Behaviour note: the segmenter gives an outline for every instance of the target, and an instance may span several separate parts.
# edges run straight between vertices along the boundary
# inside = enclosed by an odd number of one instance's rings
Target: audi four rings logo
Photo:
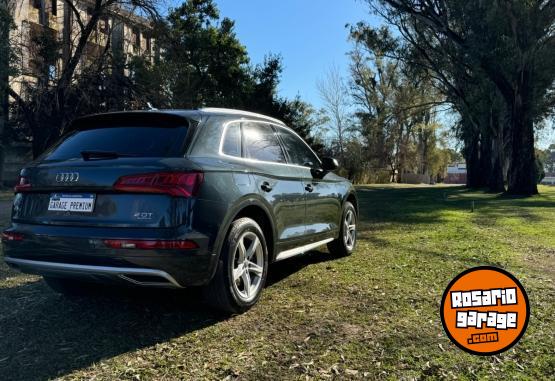
[[[60,173],[56,174],[56,182],[61,183],[73,182],[77,182],[79,179],[79,173],[77,172],[72,172],[68,173]]]

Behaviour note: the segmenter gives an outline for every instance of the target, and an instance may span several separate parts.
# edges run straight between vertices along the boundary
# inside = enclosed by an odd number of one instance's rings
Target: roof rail
[[[249,116],[265,119],[272,122],[285,126],[284,122],[278,119],[274,118],[261,114],[252,112],[233,109],[221,108],[201,108],[200,111],[207,112],[216,112],[223,113],[240,115]]]

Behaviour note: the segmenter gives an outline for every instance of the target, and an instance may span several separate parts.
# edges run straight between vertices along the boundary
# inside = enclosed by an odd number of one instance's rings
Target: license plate
[[[95,194],[51,194],[50,200],[49,202],[48,211],[78,212],[85,213],[92,213],[94,208],[95,198]]]

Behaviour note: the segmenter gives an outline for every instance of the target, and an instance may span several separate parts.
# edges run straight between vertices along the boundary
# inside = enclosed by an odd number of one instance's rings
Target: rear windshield
[[[141,157],[179,157],[183,156],[185,138],[187,131],[187,127],[160,127],[138,126],[111,126],[75,131],[66,137],[43,156],[43,160],[54,161],[61,160],[80,159],[83,152],[91,151],[98,152],[112,152],[122,156]]]

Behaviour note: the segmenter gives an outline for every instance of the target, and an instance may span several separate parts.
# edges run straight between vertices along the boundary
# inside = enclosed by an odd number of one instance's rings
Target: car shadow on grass
[[[120,290],[110,295],[103,293],[94,296],[79,298],[67,298],[51,291],[42,280],[0,290],[0,380],[41,380],[54,378],[91,365],[96,362],[131,351],[152,346],[217,323],[226,318],[201,304],[197,289],[174,292],[166,290]]]
[[[20,284],[10,288],[0,288],[0,380],[41,380],[59,377],[121,354],[153,346],[218,323],[230,317],[208,308],[203,302],[200,290],[194,288],[185,290],[127,289],[105,290],[86,297],[72,298],[65,297],[50,290],[43,280]],[[305,255],[271,265],[266,287],[273,286],[294,273],[312,264],[335,259],[327,253],[314,251]]]
[[[274,263],[269,266],[268,277],[266,283],[266,287],[270,287],[295,273],[296,273],[308,266],[319,263],[337,260],[338,259],[326,252],[313,250],[302,255],[298,256]]]

